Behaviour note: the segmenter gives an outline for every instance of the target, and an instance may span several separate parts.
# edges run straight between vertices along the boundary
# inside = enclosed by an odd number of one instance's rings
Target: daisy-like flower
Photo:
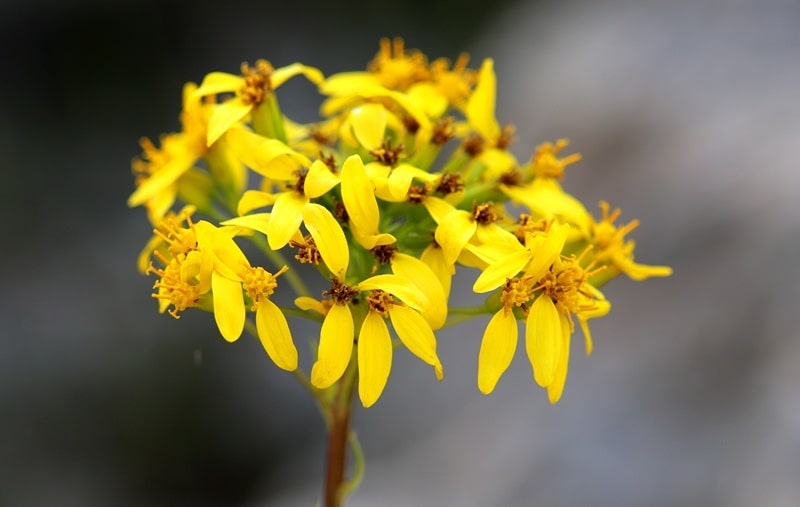
[[[327,388],[342,376],[351,358],[355,338],[358,344],[359,395],[363,405],[368,407],[375,403],[385,387],[391,368],[393,346],[386,323],[388,317],[400,340],[413,354],[434,368],[437,379],[443,379],[443,368],[436,352],[436,339],[430,325],[420,312],[432,302],[409,279],[393,274],[371,276],[355,285],[349,285],[335,278],[331,289],[325,292],[330,301],[321,329],[317,360],[311,371],[311,383],[318,388]],[[360,307],[359,313],[364,316],[356,336],[352,310]],[[362,314],[364,302],[366,305],[366,315]]]
[[[194,95],[203,96],[232,92],[236,95],[225,101],[217,107],[209,120],[207,138],[207,144],[211,145],[231,127],[252,112],[254,113],[253,121],[254,125],[264,122],[270,122],[272,118],[258,118],[259,114],[269,116],[274,113],[280,118],[280,111],[275,111],[277,104],[274,99],[274,91],[293,76],[303,75],[313,83],[319,85],[325,78],[318,69],[295,63],[276,69],[266,60],[257,60],[253,68],[243,62],[240,76],[222,72],[213,72],[207,75]],[[283,130],[282,119],[280,125],[273,124],[264,130]],[[260,111],[261,104],[265,104],[273,111]]]
[[[286,319],[279,307],[269,299],[277,287],[277,277],[288,270],[286,265],[273,274],[260,267],[253,267],[232,237],[237,229],[232,227],[220,229],[205,221],[196,223],[198,254],[195,258],[196,269],[201,280],[210,276],[215,320],[222,336],[229,342],[236,341],[242,334],[246,318],[245,294],[251,302],[250,310],[256,313],[255,320],[259,339],[268,355],[278,367],[291,372],[297,368],[298,356]]]
[[[478,381],[479,390],[486,395],[493,391],[500,377],[509,366],[517,346],[518,329],[513,309],[517,307],[527,314],[525,334],[527,354],[532,367],[535,381],[547,390],[550,403],[556,403],[560,398],[566,381],[568,366],[571,335],[574,331],[573,315],[578,319],[586,339],[587,353],[591,353],[592,345],[587,319],[604,315],[610,310],[610,306],[601,293],[586,281],[594,273],[579,266],[582,259],[573,257],[557,257],[540,278],[525,274],[507,279],[499,296],[503,306],[491,319],[484,334],[479,354]]]
[[[599,205],[602,212],[602,219],[598,222],[592,219],[589,231],[589,244],[593,246],[591,261],[597,265],[611,267],[609,275],[614,275],[620,272],[624,273],[634,280],[640,281],[652,277],[664,277],[672,274],[672,269],[667,266],[655,266],[639,264],[634,261],[635,242],[631,240],[626,241],[625,236],[638,227],[640,221],[634,220],[622,226],[615,226],[614,223],[621,214],[619,207],[610,212],[610,205],[604,201],[600,201]],[[601,278],[607,273],[600,273]]]

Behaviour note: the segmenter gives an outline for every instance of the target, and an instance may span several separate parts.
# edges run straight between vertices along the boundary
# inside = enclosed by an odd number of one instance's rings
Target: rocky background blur
[[[566,187],[591,205],[602,198],[623,209],[623,220],[639,217],[637,260],[674,266],[674,277],[638,283],[619,278],[604,289],[614,306],[610,316],[592,323],[596,351],[589,360],[575,349],[565,395],[555,408],[532,380],[522,350],[492,396],[484,398],[475,387],[476,358],[485,319],[440,333],[439,347],[447,378],[436,385],[424,365],[400,353],[382,400],[368,412],[357,408],[354,421],[367,455],[366,480],[349,505],[567,506],[796,505],[800,501],[800,346],[796,321],[800,296],[800,29],[800,4],[791,0],[628,2],[623,0],[497,3],[489,12],[480,0],[410,1],[383,6],[363,0],[295,4],[190,2],[5,0],[0,7],[0,149],[4,179],[0,189],[0,260],[0,506],[311,505],[320,496],[325,430],[308,394],[269,362],[255,339],[225,344],[207,313],[187,312],[180,322],[158,314],[148,292],[153,281],[136,274],[134,259],[150,234],[144,211],[124,207],[133,186],[129,160],[138,153],[138,138],[176,129],[182,84],[214,70],[236,71],[240,62],[265,57],[280,65],[299,60],[329,73],[360,68],[375,54],[379,37],[400,35],[433,58],[470,50],[475,68],[484,56],[494,56],[499,83],[498,118],[518,125],[517,155],[525,158],[538,142],[568,136],[584,161],[567,171]],[[313,120],[319,101],[313,90],[298,81],[279,90],[284,111],[302,120]]]

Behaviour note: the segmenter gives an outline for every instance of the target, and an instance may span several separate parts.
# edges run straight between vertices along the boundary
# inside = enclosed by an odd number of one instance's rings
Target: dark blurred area
[[[313,505],[320,495],[325,428],[312,401],[292,377],[274,368],[254,339],[225,344],[208,314],[187,312],[179,322],[158,313],[149,293],[153,281],[136,273],[135,259],[151,232],[143,210],[124,206],[134,186],[129,163],[139,152],[138,139],[177,129],[182,85],[215,70],[236,71],[240,63],[266,57],[279,66],[298,60],[328,73],[363,68],[377,51],[379,37],[398,35],[433,58],[469,51],[475,68],[484,56],[495,56],[499,85],[498,116],[518,126],[517,155],[525,159],[539,142],[568,136],[584,161],[568,171],[565,186],[590,205],[602,198],[623,209],[623,221],[639,217],[637,260],[674,266],[674,277],[640,283],[619,279],[606,288],[615,310],[592,326],[596,353],[588,360],[575,348],[564,398],[553,408],[532,381],[522,348],[492,397],[482,397],[475,387],[476,357],[485,320],[440,333],[438,346],[448,377],[436,386],[426,368],[401,351],[382,401],[367,411],[356,409],[355,420],[367,457],[366,479],[350,505],[446,505],[479,506],[798,505],[800,499],[800,339],[795,324],[799,297],[800,177],[800,6],[794,1],[686,0],[658,3],[618,0],[549,2],[407,1],[402,3],[350,2],[59,2],[6,0],[0,7],[0,143],[6,180],[0,187],[3,282],[0,287],[0,506],[210,505]],[[313,120],[320,100],[311,87],[299,83],[279,90],[283,111],[300,120]]]

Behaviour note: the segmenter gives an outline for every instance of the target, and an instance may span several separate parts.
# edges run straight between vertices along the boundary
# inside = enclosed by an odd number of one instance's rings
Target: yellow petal
[[[449,214],[455,210],[455,206],[444,200],[436,197],[428,197],[423,200],[423,205],[437,224],[441,224]]]
[[[304,191],[305,195],[312,199],[319,197],[323,195],[336,186],[339,182],[339,177],[332,172],[325,163],[320,160],[315,160],[311,165],[304,181]]]
[[[295,305],[302,310],[307,311],[314,311],[322,315],[326,315],[327,311],[321,301],[315,299],[307,296],[297,297],[294,301]]]
[[[379,148],[382,144],[384,140],[387,119],[384,106],[380,104],[372,104],[368,103],[353,109],[348,116],[353,130],[353,134],[361,145],[368,150],[373,150]]]
[[[245,83],[244,79],[240,76],[222,72],[212,72],[205,76],[200,86],[193,93],[193,98],[198,98],[204,96],[228,92],[237,92]]]
[[[420,310],[430,304],[430,300],[411,280],[404,277],[392,274],[383,274],[371,277],[363,281],[358,284],[358,290],[362,291],[379,289],[389,293],[395,296],[414,309]]]
[[[376,75],[369,72],[358,71],[356,72],[345,72],[332,75],[327,78],[320,86],[320,92],[327,95],[332,95],[355,94],[366,87],[374,87],[379,85],[379,81]]]
[[[672,275],[672,268],[668,266],[661,266],[647,265],[635,263],[632,259],[628,259],[621,256],[616,256],[613,260],[617,267],[626,274],[633,280],[637,281],[641,281],[651,277],[665,277]]]
[[[465,112],[470,126],[488,140],[493,141],[500,135],[500,128],[495,116],[496,84],[496,76],[493,67],[493,60],[488,58],[483,61],[479,72],[478,83],[466,105]]]
[[[256,313],[256,324],[259,338],[268,355],[278,367],[288,371],[296,371],[298,364],[298,352],[293,342],[288,324],[284,315],[278,307],[268,299],[263,299],[258,305]]]
[[[237,207],[237,213],[240,215],[244,215],[254,209],[256,209],[270,206],[274,204],[277,196],[274,194],[256,190],[247,190],[241,197]]]
[[[359,396],[364,407],[370,407],[378,400],[387,382],[392,362],[392,342],[386,325],[383,318],[377,313],[369,312],[363,323],[359,333],[358,348]]]
[[[207,145],[210,146],[215,142],[230,128],[245,117],[252,110],[252,105],[244,103],[241,98],[237,97],[218,105],[209,119],[207,134]]]
[[[430,118],[438,118],[444,114],[448,105],[448,99],[439,90],[437,86],[432,83],[424,82],[420,82],[413,85],[406,90],[406,94],[410,100],[424,111]]]
[[[547,235],[539,235],[533,236],[532,243],[527,245],[533,254],[533,258],[529,265],[525,268],[525,273],[532,278],[537,279],[541,278],[559,256],[562,251],[570,229],[569,224],[561,224],[556,222],[551,225],[551,228]]]
[[[383,233],[365,234],[359,229],[352,226],[351,231],[356,240],[364,249],[369,250],[377,246],[388,245],[396,242],[396,238],[390,234]]]
[[[391,268],[393,273],[410,281],[429,299],[429,304],[419,308],[423,316],[428,322],[433,330],[441,328],[445,323],[447,316],[447,300],[441,283],[431,268],[423,261],[407,254],[395,253],[392,259]]]
[[[392,170],[388,177],[387,184],[392,200],[397,201],[402,201],[406,200],[408,192],[414,178],[427,183],[431,183],[440,177],[407,164],[400,164]]]
[[[248,228],[262,233],[266,235],[268,230],[267,226],[269,222],[270,213],[258,213],[234,218],[221,222],[221,225],[228,226],[236,226]]]
[[[562,395],[567,376],[570,351],[570,338],[569,323],[565,315],[561,314],[561,347],[562,351],[553,381],[547,388],[548,397],[551,404],[557,403]]]
[[[465,246],[476,232],[477,224],[473,219],[470,213],[462,210],[455,210],[446,216],[436,229],[434,235],[437,242],[442,248],[446,259],[448,263],[453,264]]]
[[[561,322],[558,311],[550,297],[543,293],[536,300],[530,309],[526,324],[526,350],[533,369],[534,378],[540,386],[546,387],[552,383],[555,377],[556,371],[561,354],[562,337]]]
[[[266,139],[258,145],[255,153],[256,165],[251,168],[255,171],[270,179],[279,180],[296,180],[296,172],[303,167],[309,167],[311,163],[310,159],[294,150],[278,139]]]
[[[302,74],[310,81],[316,85],[320,85],[324,81],[324,77],[321,71],[313,67],[306,66],[299,63],[295,63],[273,70],[270,76],[270,81],[273,89],[276,89],[289,79],[295,76]]]
[[[308,203],[302,209],[302,219],[317,247],[323,260],[330,271],[339,278],[343,279],[346,273],[349,262],[349,250],[345,236],[339,223],[327,209],[317,203]]]
[[[354,338],[354,325],[349,307],[345,305],[334,304],[330,309],[322,325],[318,353],[318,358],[311,371],[311,381],[314,386],[321,389],[329,387],[341,377],[346,369],[351,357]]]
[[[300,195],[293,191],[289,191],[280,195],[275,202],[272,209],[269,223],[267,229],[267,237],[269,246],[273,250],[277,250],[285,246],[299,228],[302,221],[302,212],[303,208],[308,202],[308,198]]]
[[[241,284],[225,277],[215,271],[212,275],[212,282],[214,317],[220,332],[226,341],[234,343],[241,335],[245,322],[245,310],[244,299]]]
[[[473,286],[473,291],[477,293],[483,293],[491,291],[499,287],[505,283],[507,279],[511,278],[520,272],[531,259],[531,252],[525,250],[521,250],[505,257],[502,261],[491,264],[484,270],[475,282]]]
[[[484,394],[490,394],[494,389],[499,379],[509,366],[513,358],[517,346],[518,330],[517,322],[512,312],[503,309],[494,314],[489,322],[483,336],[478,359],[478,388]]]
[[[579,318],[578,320],[581,328],[584,335],[585,341],[585,348],[587,356],[593,352],[593,341],[591,335],[590,329],[587,320]]]
[[[361,230],[362,234],[373,234],[377,232],[379,219],[379,211],[372,184],[367,177],[366,171],[363,163],[358,155],[352,155],[344,162],[341,173],[341,188],[342,198],[350,220],[353,226]]]
[[[426,363],[434,367],[435,373],[439,381],[443,376],[443,371],[441,363],[436,353],[436,340],[434,334],[429,325],[419,313],[409,308],[397,305],[392,305],[389,310],[390,318],[393,326],[402,343],[415,355]]]
[[[455,272],[454,266],[446,262],[443,251],[439,246],[431,244],[422,252],[421,259],[432,269],[443,288],[445,299],[448,299],[450,293],[452,278]]]
[[[196,159],[195,156],[187,152],[175,156],[167,163],[143,182],[133,193],[129,198],[127,203],[129,207],[134,207],[142,204],[152,199],[172,185],[186,172],[190,169]]]

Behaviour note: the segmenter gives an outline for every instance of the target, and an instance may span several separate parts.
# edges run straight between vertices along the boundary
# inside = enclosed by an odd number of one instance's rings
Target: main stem
[[[324,507],[341,507],[343,499],[341,489],[344,483],[347,461],[348,439],[350,431],[350,426],[355,370],[353,361],[336,387],[337,391],[331,408],[328,432],[327,461],[324,497]]]

